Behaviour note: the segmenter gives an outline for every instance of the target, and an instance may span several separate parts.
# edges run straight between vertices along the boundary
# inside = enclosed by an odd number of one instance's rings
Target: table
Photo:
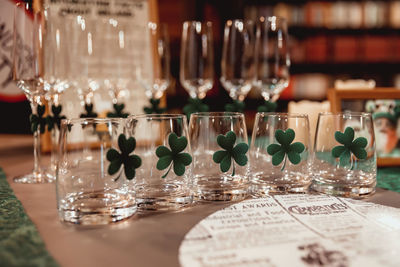
[[[33,141],[31,136],[11,135],[0,135],[0,164],[7,176],[9,182],[16,195],[23,205],[27,213],[36,226],[50,253],[61,266],[152,266],[179,266],[178,251],[180,244],[186,233],[201,220],[210,214],[228,205],[227,203],[199,204],[184,211],[173,213],[159,213],[147,215],[137,215],[123,222],[111,226],[91,227],[78,226],[61,223],[58,218],[56,207],[55,185],[51,184],[36,185],[16,184],[11,181],[13,176],[29,172],[32,166],[33,155],[32,148]],[[376,194],[365,200],[376,203],[400,208],[400,194],[382,189],[378,189]],[[49,161],[49,156],[45,156],[44,160]]]

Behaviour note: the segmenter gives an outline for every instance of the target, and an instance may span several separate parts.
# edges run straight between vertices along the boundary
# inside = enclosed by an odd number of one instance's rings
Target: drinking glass
[[[135,49],[130,28],[130,20],[121,18],[117,19],[111,18],[100,20],[97,25],[100,41],[99,48],[101,52],[101,79],[108,90],[114,104],[122,103],[129,94],[127,86],[132,79],[132,71],[133,67],[132,62],[133,52]]]
[[[46,126],[44,115],[44,97],[48,89],[45,85],[44,80],[44,71],[45,69],[43,57],[45,50],[44,42],[47,22],[43,10],[33,12],[32,16],[28,15],[33,9],[29,3],[17,3],[14,10],[13,43],[12,59],[13,61],[13,79],[17,85],[25,94],[30,103],[32,109],[31,124],[34,137],[34,172],[14,178],[14,182],[21,183],[46,183],[52,181],[52,177],[48,176],[41,165],[40,148],[40,134],[43,133]]]
[[[59,159],[57,171],[56,188],[58,212],[61,220],[69,223],[89,225],[107,224],[125,219],[133,215],[136,211],[137,207],[135,199],[134,178],[128,175],[126,159],[131,151],[133,141],[129,143],[129,135],[123,119],[117,118],[108,118],[102,119],[88,118],[86,119],[79,119],[63,120],[61,124],[59,151]]]
[[[187,123],[185,115],[155,114],[149,114],[147,115],[136,115],[128,117],[128,127],[131,131],[131,135],[136,139],[136,148],[135,152],[141,159],[142,165],[136,172],[136,196],[139,210],[144,211],[178,211],[188,206],[192,203],[193,199],[191,191],[192,175],[192,162],[191,149],[188,139]]]
[[[213,53],[212,28],[211,22],[187,21],[183,25],[180,61],[180,81],[182,85],[189,94],[192,99],[203,99],[208,91],[212,88],[214,76]]]
[[[251,143],[250,154],[250,158],[252,163],[250,167],[251,173],[251,195],[261,197],[273,193],[303,193],[307,192],[311,180],[310,167],[312,160],[312,149],[310,139],[309,123],[307,115],[299,114],[275,113],[257,113],[254,125]]]
[[[370,113],[366,113],[347,112],[345,113],[320,113],[318,119],[314,148],[315,152],[315,158],[312,165],[313,179],[311,188],[316,191],[334,195],[349,197],[359,197],[366,196],[375,192],[377,167],[374,130],[372,117]]]
[[[62,114],[61,95],[69,87],[67,82],[70,65],[70,58],[66,33],[65,17],[58,14],[53,14],[48,7],[44,11],[48,24],[46,37],[44,42],[45,46],[44,63],[45,68],[44,75],[44,80],[45,84],[48,88],[48,92],[46,99],[49,105],[49,117],[51,120],[51,126],[48,128],[51,134],[51,163],[47,171],[55,180],[56,174],[57,152],[57,147],[59,136],[60,125],[61,119],[66,118]]]
[[[212,201],[237,201],[246,198],[248,194],[249,174],[249,165],[247,156],[248,144],[247,133],[244,114],[235,112],[205,112],[203,113],[193,113],[190,118],[189,129],[190,143],[192,148],[193,158],[193,187],[195,198],[199,200]]]
[[[170,52],[169,43],[168,28],[166,24],[149,22],[146,29],[146,46],[150,48],[148,53],[143,53],[141,56],[141,64],[136,69],[136,76],[139,82],[145,90],[147,98],[154,100],[160,100],[170,83]],[[143,66],[150,61],[154,72],[148,72],[144,70]]]
[[[279,17],[271,16],[273,17],[261,17],[257,24],[256,39],[256,49],[255,47],[257,71],[256,72],[256,80],[255,84],[261,91],[262,95],[266,102],[270,100],[274,102],[278,99],[281,93],[289,84],[289,71],[290,63],[288,41],[288,36],[286,20]]]
[[[222,56],[221,65],[221,78],[220,80],[223,86],[228,92],[230,97],[235,101],[243,102],[245,98],[251,89],[254,82],[256,68],[255,70],[254,43],[255,43],[254,28],[253,22],[240,20],[228,20],[225,25]]]
[[[82,103],[88,112],[88,106],[92,107],[94,92],[99,89],[101,77],[101,43],[100,39],[101,33],[100,31],[101,27],[97,27],[99,22],[95,19],[90,18],[79,15],[77,16],[68,17],[65,22],[67,26],[67,31],[69,42],[68,44],[71,56],[70,59],[71,68],[68,76],[70,85],[77,89],[77,92]]]

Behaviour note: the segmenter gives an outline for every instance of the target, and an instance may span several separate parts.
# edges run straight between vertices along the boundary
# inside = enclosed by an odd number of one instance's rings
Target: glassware
[[[270,101],[275,102],[279,97],[281,93],[289,84],[289,71],[290,63],[288,41],[288,36],[286,20],[279,17],[271,16],[273,17],[261,17],[257,25],[256,42],[256,46],[255,50],[257,70],[256,71],[256,80],[255,84],[261,91],[261,93],[265,101]]]
[[[248,194],[249,174],[249,166],[246,154],[248,149],[248,143],[244,114],[233,112],[206,112],[202,113],[193,113],[190,118],[189,129],[190,143],[192,148],[193,162],[193,188],[196,199],[208,201],[237,201],[246,198]]]
[[[100,20],[97,25],[100,41],[99,48],[101,52],[101,77],[100,79],[104,81],[104,85],[108,88],[113,104],[122,103],[129,95],[128,85],[132,78],[132,71],[133,67],[132,62],[132,54],[135,49],[130,28],[130,20],[121,18],[118,19],[110,18],[106,19]]]
[[[133,215],[137,209],[134,187],[134,180],[128,181],[133,177],[128,177],[125,162],[123,152],[125,151],[127,155],[132,151],[129,141],[124,119],[114,118],[96,119],[90,118],[88,119],[79,119],[63,120],[61,126],[59,150],[59,159],[57,171],[56,188],[58,212],[61,220],[76,224],[92,225],[107,224],[125,219]],[[112,166],[114,157],[119,157],[117,166]],[[111,155],[113,150],[116,155]]]
[[[310,172],[310,165],[312,161],[312,148],[310,138],[310,134],[308,116],[301,114],[271,113],[257,113],[254,125],[251,143],[250,154],[250,158],[252,163],[250,167],[251,173],[251,195],[261,197],[273,193],[306,193],[312,178]]]
[[[128,127],[132,131],[132,135],[136,140],[136,152],[142,161],[142,165],[136,172],[136,196],[139,210],[144,211],[164,211],[173,210],[178,211],[190,205],[193,200],[192,194],[190,190],[192,181],[192,165],[191,148],[188,140],[187,123],[185,115],[170,115],[151,114],[149,115],[140,115],[128,117]]]
[[[101,74],[101,58],[100,39],[101,33],[98,31],[102,28],[97,27],[98,21],[93,19],[79,15],[66,18],[67,31],[69,42],[70,56],[70,63],[73,67],[70,68],[69,76],[69,84],[76,88],[82,104],[88,113],[88,106],[93,109],[93,100],[94,92],[99,89],[102,77]]]
[[[314,148],[315,152],[315,158],[312,165],[313,179],[311,188],[316,191],[339,196],[352,197],[366,196],[375,192],[377,167],[374,130],[372,117],[370,113],[345,112],[336,114],[330,113],[320,113],[318,119]]]
[[[161,98],[168,87],[170,83],[170,52],[169,43],[168,28],[166,24],[158,24],[150,21],[147,26],[146,33],[148,38],[146,38],[146,47],[150,47],[149,52],[151,53],[145,53],[141,55],[141,64],[136,69],[136,76],[140,84],[142,85],[146,92],[146,96],[150,99],[156,100]],[[144,70],[144,62],[151,62],[153,72],[149,73]]]
[[[46,125],[46,121],[44,115],[45,108],[44,103],[44,97],[48,89],[45,85],[43,77],[45,68],[43,59],[44,51],[44,45],[46,26],[46,20],[43,11],[33,12],[32,17],[27,14],[32,11],[32,6],[27,3],[17,3],[14,10],[13,47],[12,55],[13,63],[13,79],[17,85],[25,94],[30,103],[32,109],[31,122],[31,126],[34,137],[34,172],[14,178],[14,182],[19,183],[44,183],[51,182],[52,178],[47,175],[42,166],[40,154],[40,134],[44,132]]]
[[[212,30],[212,26],[211,22],[187,21],[183,25],[180,61],[180,82],[189,94],[191,98],[203,99],[208,91],[212,88],[214,77],[213,52]]]
[[[44,63],[45,68],[44,75],[44,80],[45,84],[48,88],[48,93],[45,98],[48,102],[50,111],[48,116],[51,120],[49,130],[51,134],[51,159],[50,166],[46,171],[53,177],[54,181],[56,176],[57,153],[57,149],[61,119],[67,118],[62,115],[61,95],[69,87],[68,82],[68,77],[70,65],[70,58],[68,46],[68,40],[66,34],[66,30],[65,17],[58,14],[51,13],[48,7],[44,11],[48,24],[46,37],[44,43],[45,44]]]
[[[251,21],[235,20],[228,20],[225,25],[223,45],[221,65],[221,78],[220,80],[223,86],[228,92],[230,97],[234,100],[243,102],[253,85],[255,76],[255,68],[254,45],[255,41],[254,30],[254,25]]]

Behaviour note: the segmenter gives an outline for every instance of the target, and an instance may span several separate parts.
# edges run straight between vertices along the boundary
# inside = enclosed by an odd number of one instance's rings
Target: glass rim
[[[192,113],[190,117],[194,116],[197,117],[203,118],[208,117],[218,118],[229,117],[243,117],[244,119],[244,114],[240,112],[224,112],[220,111],[222,112],[198,112]]]
[[[372,117],[372,113],[366,112],[357,112],[350,111],[346,112],[319,112],[318,117],[323,116],[330,116],[345,117],[349,116],[366,117]]]
[[[125,119],[123,118],[101,118],[95,117],[97,118],[78,118],[66,119],[62,119],[61,122],[62,125],[71,124],[81,124],[85,122],[90,123],[98,123],[115,122],[119,122],[121,123],[125,121]]]
[[[127,119],[139,119],[143,118],[150,119],[148,118],[161,119],[169,119],[186,118],[186,115],[182,114],[138,114],[136,115],[131,115],[126,118]]]
[[[191,20],[186,20],[188,21],[184,21],[183,24],[184,25],[190,24],[192,25],[199,24],[203,25],[212,26],[212,22],[211,21],[207,21]]]
[[[276,112],[258,112],[257,111],[256,116],[261,116],[265,117],[267,116],[274,117],[278,117],[283,116],[281,117],[296,118],[308,118],[308,114],[296,113],[288,113],[282,112],[284,113]]]

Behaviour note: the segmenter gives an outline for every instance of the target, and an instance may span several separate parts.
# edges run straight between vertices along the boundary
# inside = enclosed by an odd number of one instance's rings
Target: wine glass
[[[46,18],[43,11],[32,11],[32,5],[28,3],[17,3],[14,9],[13,44],[12,58],[13,62],[13,79],[21,90],[22,89],[30,103],[32,109],[31,122],[31,127],[34,137],[34,169],[31,173],[14,178],[14,182],[19,183],[46,183],[52,181],[51,177],[47,176],[42,167],[40,152],[40,134],[44,132],[46,125],[46,119],[43,117],[45,112],[44,99],[48,89],[45,85],[44,78],[44,71],[45,69],[43,57],[45,53],[44,48],[44,44],[46,29]],[[28,14],[32,12],[32,15]]]
[[[212,26],[211,22],[185,21],[183,25],[181,48],[180,69],[180,81],[182,85],[189,94],[192,99],[200,100],[204,98],[213,85],[214,74],[213,55]],[[206,110],[198,110],[202,112]],[[193,108],[191,111],[194,112]]]
[[[146,29],[146,36],[145,43],[148,48],[149,53],[143,53],[140,58],[139,66],[136,67],[136,76],[138,81],[145,90],[146,96],[149,98],[151,106],[144,108],[144,111],[149,114],[154,113],[162,113],[166,110],[158,107],[158,106],[165,91],[170,84],[170,52],[169,43],[168,28],[166,24],[158,24],[153,22],[149,22]],[[153,71],[146,70],[145,67],[149,62]]]
[[[57,147],[61,120],[66,118],[62,113],[61,96],[65,89],[69,87],[67,82],[68,78],[68,73],[70,65],[70,58],[69,51],[67,47],[68,41],[66,37],[66,24],[63,16],[52,13],[50,9],[47,8],[43,11],[47,21],[47,32],[44,43],[46,51],[44,54],[44,64],[45,68],[44,73],[44,80],[45,84],[48,88],[48,93],[46,96],[49,106],[48,129],[51,133],[51,159],[50,168],[47,169],[48,174],[52,176],[55,180],[55,175],[57,159]]]
[[[101,75],[105,85],[108,89],[116,112],[118,109],[118,106],[122,106],[121,113],[124,106],[123,101],[128,95],[129,97],[128,85],[132,78],[132,51],[134,50],[133,43],[131,39],[129,20],[121,18],[118,19],[111,18],[100,21],[97,26],[100,28],[101,35],[100,33],[101,67]],[[111,111],[110,116],[117,115],[118,111],[114,115]]]
[[[224,107],[229,111],[235,111],[242,112],[244,107],[243,101],[251,89],[254,82],[256,68],[255,70],[254,44],[255,42],[254,25],[251,21],[235,20],[228,20],[225,25],[222,56],[221,65],[221,76],[220,80],[223,86],[228,92],[230,97],[234,100],[234,104],[229,104]]]
[[[99,89],[101,76],[101,63],[100,58],[101,54],[99,38],[99,27],[96,27],[99,21],[78,15],[66,19],[66,25],[68,25],[68,30],[69,48],[71,56],[70,60],[71,68],[68,76],[70,84],[76,88],[81,102],[84,106],[87,113],[83,116],[92,116],[93,112],[93,100],[94,92]]]
[[[257,24],[256,37],[256,45],[255,49],[257,70],[256,71],[256,80],[255,85],[261,90],[261,94],[266,101],[276,102],[278,99],[281,93],[289,84],[289,73],[290,61],[288,43],[288,38],[287,25],[285,19],[275,16],[270,17],[261,17]]]

